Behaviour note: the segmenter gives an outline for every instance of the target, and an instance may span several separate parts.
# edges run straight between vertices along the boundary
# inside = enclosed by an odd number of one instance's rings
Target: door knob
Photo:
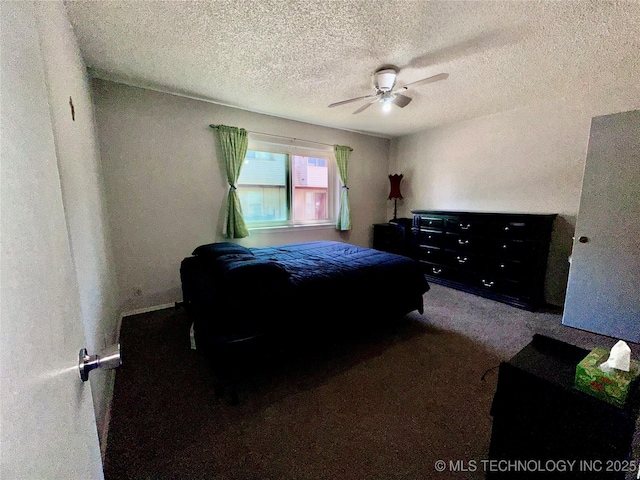
[[[120,349],[120,344],[117,344],[96,355],[89,356],[85,348],[80,349],[79,354],[79,360],[78,365],[80,378],[84,383],[88,380],[90,372],[97,368],[106,369],[113,369],[119,367],[122,363]]]
[[[578,240],[581,243],[587,243],[589,242],[589,238],[585,236],[580,236]]]

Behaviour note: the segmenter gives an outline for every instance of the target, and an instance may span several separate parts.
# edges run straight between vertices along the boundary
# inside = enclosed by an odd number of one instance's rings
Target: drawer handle
[[[482,282],[482,283],[485,287],[490,288],[494,286],[495,282],[493,281],[487,281],[483,279]]]
[[[469,244],[469,240],[468,239],[462,240],[464,239],[458,239],[458,244],[461,245],[467,245]]]
[[[504,250],[508,249],[508,245],[507,244],[503,244],[502,247],[503,251]]]
[[[463,264],[464,264],[468,261],[468,257],[464,257],[459,256],[455,257],[457,258],[458,263]]]
[[[438,268],[432,267],[432,273],[436,275],[440,275],[438,274],[442,273],[442,269],[440,268]]]
[[[509,226],[505,226],[504,229],[505,232],[508,232],[510,230]]]
[[[504,269],[506,269],[506,264],[502,263],[499,265],[499,268]]]
[[[463,230],[469,230],[471,228],[471,224],[459,224],[460,228]]]

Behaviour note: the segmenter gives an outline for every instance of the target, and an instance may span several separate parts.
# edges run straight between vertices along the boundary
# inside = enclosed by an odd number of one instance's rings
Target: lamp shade
[[[391,187],[388,199],[402,199],[403,197],[401,193],[400,186],[401,181],[403,177],[403,174],[396,174],[392,175],[389,175],[390,185]]]

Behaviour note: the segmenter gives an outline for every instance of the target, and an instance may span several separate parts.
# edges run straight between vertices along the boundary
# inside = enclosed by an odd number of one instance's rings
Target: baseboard
[[[174,307],[179,302],[175,302],[153,306],[137,309],[121,313],[121,319],[125,317],[146,313],[150,312],[164,309]],[[119,328],[118,331],[119,333]]]

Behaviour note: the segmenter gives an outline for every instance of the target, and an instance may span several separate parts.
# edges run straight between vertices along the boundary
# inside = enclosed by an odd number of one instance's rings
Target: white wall
[[[92,397],[93,384],[80,382],[77,366],[78,351],[85,343],[81,304],[60,179],[55,124],[50,107],[54,102],[47,88],[44,39],[50,35],[66,38],[57,21],[63,5],[48,6],[45,13],[57,17],[51,19],[52,32],[43,32],[39,4],[32,2],[5,2],[0,2],[1,88],[0,96],[2,112],[0,118],[1,224],[0,383],[0,477],[4,479],[103,478],[98,435]],[[57,48],[65,52],[67,47],[62,41]],[[70,62],[64,61],[58,68],[65,69]]]
[[[60,182],[68,233],[77,279],[77,285],[87,348],[90,354],[96,353],[117,341],[116,332],[119,315],[117,308],[117,290],[114,265],[110,249],[110,241],[104,204],[101,171],[89,81],[77,42],[62,2],[35,2],[39,26],[41,50],[43,55]],[[91,375],[93,399],[102,446],[105,447],[106,418],[112,394],[114,371],[98,371]],[[71,115],[70,97],[75,110],[75,121]]]
[[[410,209],[428,209],[506,212],[555,213],[560,214],[554,227],[546,284],[546,301],[556,305],[563,305],[569,266],[568,262],[579,204],[591,120],[592,116],[637,108],[640,103],[640,85],[615,86],[596,95],[592,89],[581,99],[566,100],[562,99],[544,104],[525,106],[518,109],[439,128],[392,140],[390,158],[390,172],[404,173],[402,215],[410,215]]]
[[[341,240],[364,246],[371,244],[372,224],[385,220],[388,189],[387,179],[389,140],[257,114],[206,102],[97,79],[92,82],[106,194],[120,292],[119,305],[124,312],[180,301],[182,297],[179,274],[180,261],[201,244],[225,240],[222,233],[228,187],[220,160],[216,156],[216,141],[210,124],[223,124],[245,128],[250,131],[353,147],[349,169],[349,191],[353,229],[347,233],[339,233],[332,228],[290,230],[278,233],[254,233],[238,242],[248,246],[256,246],[319,239]]]

